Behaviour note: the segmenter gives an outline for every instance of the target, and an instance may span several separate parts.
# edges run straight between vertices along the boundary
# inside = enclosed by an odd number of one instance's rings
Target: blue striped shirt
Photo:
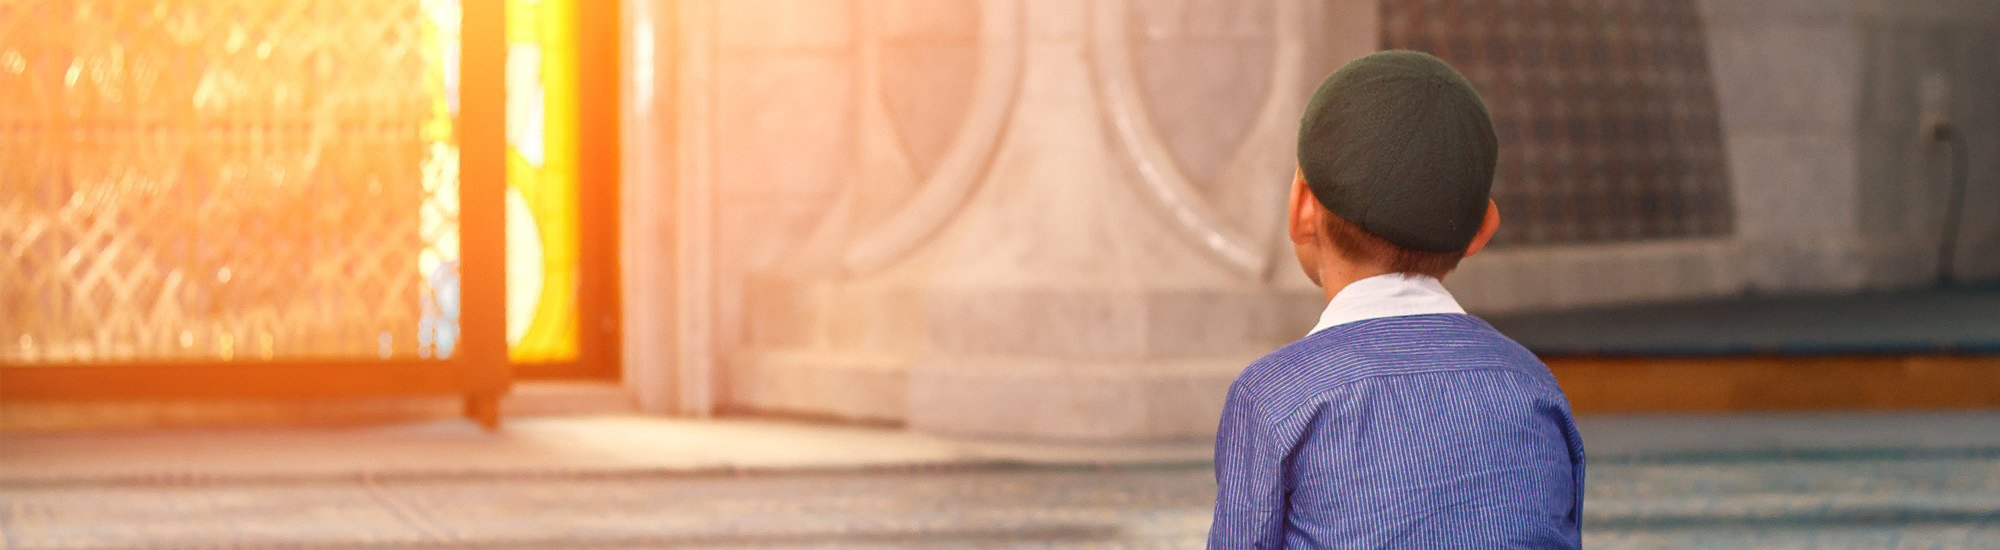
[[[1254,362],[1231,384],[1218,433],[1215,468],[1219,488],[1209,548],[1579,548],[1584,474],[1584,452],[1565,397],[1548,369],[1536,357],[1477,318],[1462,314],[1424,314],[1358,320],[1319,330]]]

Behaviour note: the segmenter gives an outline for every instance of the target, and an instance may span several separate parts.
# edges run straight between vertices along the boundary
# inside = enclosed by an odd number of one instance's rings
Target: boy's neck
[[[1319,279],[1326,301],[1330,302],[1341,291],[1355,282],[1372,277],[1388,274],[1394,272],[1383,266],[1368,266],[1342,261],[1322,262],[1319,271]]]

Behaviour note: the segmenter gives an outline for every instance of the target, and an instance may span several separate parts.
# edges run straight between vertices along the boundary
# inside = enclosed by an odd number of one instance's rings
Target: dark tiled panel
[[[1490,109],[1501,144],[1494,194],[1507,222],[1496,239],[1497,245],[1542,245],[1694,238],[1724,235],[1733,232],[1733,215],[1716,102],[1700,12],[1692,0],[1383,0],[1382,5],[1382,47],[1430,52],[1454,64],[1477,86]]]

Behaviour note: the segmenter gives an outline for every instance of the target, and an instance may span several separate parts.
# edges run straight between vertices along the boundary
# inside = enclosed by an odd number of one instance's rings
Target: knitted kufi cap
[[[1496,163],[1497,141],[1487,110],[1471,83],[1445,62],[1428,54],[1409,51],[1384,51],[1355,60],[1328,76],[1313,95],[1302,118],[1297,151],[1299,166],[1314,197],[1332,213],[1389,242],[1420,251],[1453,252],[1466,250],[1485,216]]]

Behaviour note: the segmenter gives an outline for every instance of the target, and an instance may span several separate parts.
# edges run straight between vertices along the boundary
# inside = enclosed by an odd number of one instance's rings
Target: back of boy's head
[[[1455,266],[1478,232],[1486,214],[1497,157],[1497,141],[1488,112],[1474,88],[1461,74],[1436,57],[1413,51],[1383,51],[1353,61],[1326,78],[1313,95],[1303,115],[1298,142],[1298,165],[1314,198],[1338,219],[1328,219],[1329,238],[1346,254],[1361,254],[1388,263],[1393,271],[1441,275]]]

